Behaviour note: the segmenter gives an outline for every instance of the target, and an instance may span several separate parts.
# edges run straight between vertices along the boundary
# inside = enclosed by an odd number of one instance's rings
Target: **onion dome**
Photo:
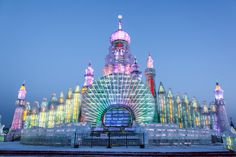
[[[118,15],[119,25],[118,30],[116,32],[112,33],[111,38],[110,36],[110,41],[111,43],[117,40],[122,40],[128,42],[129,45],[130,43],[130,39],[131,41],[129,34],[126,32],[122,30],[122,22],[121,24],[122,15]]]

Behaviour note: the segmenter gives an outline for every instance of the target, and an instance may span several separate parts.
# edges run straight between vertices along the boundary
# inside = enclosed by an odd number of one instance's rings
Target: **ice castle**
[[[95,145],[101,145],[105,144],[110,136],[117,141],[124,137],[133,144],[140,140],[142,144],[155,145],[172,145],[184,143],[193,144],[208,144],[214,142],[213,137],[218,137],[230,130],[230,127],[225,107],[224,100],[223,91],[219,83],[216,83],[215,92],[215,101],[209,104],[204,103],[200,105],[195,97],[190,99],[187,94],[181,95],[174,95],[170,89],[166,90],[162,82],[156,87],[154,62],[150,53],[147,57],[147,64],[144,73],[146,80],[145,84],[141,79],[142,75],[137,60],[130,51],[131,36],[122,29],[122,16],[118,15],[118,30],[111,34],[109,51],[105,59],[105,64],[103,70],[103,76],[94,81],[94,71],[90,62],[86,69],[84,77],[84,83],[81,89],[78,85],[73,89],[70,88],[65,96],[62,91],[58,98],[54,92],[50,99],[44,98],[40,103],[36,101],[31,104],[26,101],[26,89],[25,84],[21,85],[16,103],[17,106],[14,115],[10,131],[9,138],[21,137],[21,142],[27,144],[66,145],[80,142],[86,146],[92,138]],[[122,139],[121,142],[115,143],[122,146]]]

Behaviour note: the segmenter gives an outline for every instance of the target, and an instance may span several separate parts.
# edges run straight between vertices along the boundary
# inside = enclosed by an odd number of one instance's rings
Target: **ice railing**
[[[91,129],[90,125],[89,125],[85,123],[70,123],[72,124],[68,124],[57,126],[53,128],[42,128],[38,127],[26,129],[23,129],[21,133],[21,143],[25,144],[46,145],[71,145],[71,144],[73,141],[76,133],[76,137],[83,136],[90,133]]]
[[[184,144],[188,145],[195,144],[210,144],[211,142],[211,137],[214,133],[213,131],[209,129],[195,128],[185,128],[183,129],[174,124],[145,124],[141,126],[143,130],[146,134],[146,141],[151,145],[179,145]]]

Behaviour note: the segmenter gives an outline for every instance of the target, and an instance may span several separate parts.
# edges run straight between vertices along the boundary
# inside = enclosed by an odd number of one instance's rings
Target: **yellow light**
[[[217,85],[215,89],[216,90],[220,90],[221,89],[220,85]]]
[[[25,91],[26,90],[25,86],[22,85],[20,89],[20,90],[24,90]]]

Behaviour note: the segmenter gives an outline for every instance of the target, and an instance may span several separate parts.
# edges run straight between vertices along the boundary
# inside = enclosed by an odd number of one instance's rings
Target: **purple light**
[[[18,95],[18,99],[24,100],[26,96],[26,90],[19,90]]]

